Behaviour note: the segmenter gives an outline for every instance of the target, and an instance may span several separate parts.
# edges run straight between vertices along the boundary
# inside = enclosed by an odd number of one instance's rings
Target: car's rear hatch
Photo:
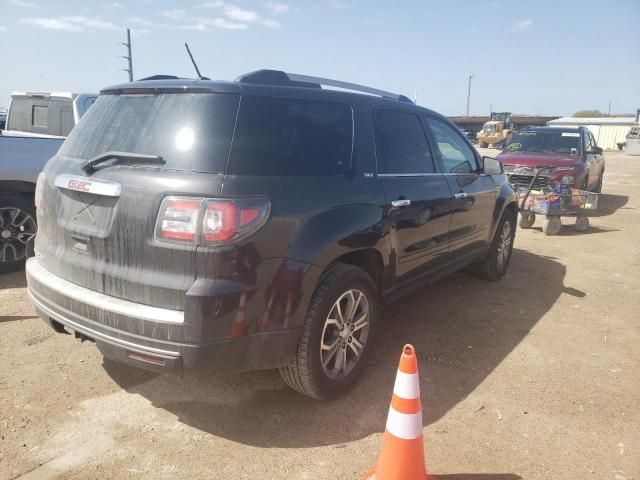
[[[57,155],[46,166],[37,194],[40,207],[38,212],[39,232],[36,242],[36,251],[44,265],[51,272],[71,282],[108,295],[158,307],[180,310],[184,308],[186,290],[193,284],[196,276],[196,246],[155,239],[157,215],[162,199],[168,195],[214,197],[219,195],[229,151],[240,96],[232,93],[163,92],[139,90],[102,95],[74,129]],[[106,152],[119,152],[111,158],[106,158],[92,169],[85,166],[87,162],[101,156]]]

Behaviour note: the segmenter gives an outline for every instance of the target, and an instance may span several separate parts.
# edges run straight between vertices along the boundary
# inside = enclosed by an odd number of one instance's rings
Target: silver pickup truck
[[[37,178],[48,159],[56,153],[73,127],[96,99],[97,94],[79,94],[64,92],[14,92],[7,116],[5,130],[0,131],[0,273],[14,270],[21,267],[27,254],[28,242],[37,232],[34,198]]]

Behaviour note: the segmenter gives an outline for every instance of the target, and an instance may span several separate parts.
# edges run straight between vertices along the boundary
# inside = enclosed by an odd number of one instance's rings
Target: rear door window
[[[434,168],[425,133],[420,122],[419,118],[416,114],[386,109],[377,109],[374,114],[377,164],[378,173],[385,174],[415,174],[434,173]]]
[[[237,175],[325,176],[340,175],[346,173],[350,167],[353,141],[353,115],[351,106],[341,103],[302,99],[252,96],[243,96],[240,107],[227,173]]]
[[[101,95],[81,119],[61,148],[59,155],[85,160],[110,151],[160,155],[166,161],[162,168],[210,173],[223,173],[227,162],[239,99],[239,95],[225,94],[182,93],[178,94],[133,94]]]

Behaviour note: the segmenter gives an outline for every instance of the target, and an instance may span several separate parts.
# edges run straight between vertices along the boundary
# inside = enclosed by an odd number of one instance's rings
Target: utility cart
[[[543,232],[547,235],[557,235],[562,227],[561,217],[575,217],[575,229],[580,232],[586,231],[589,226],[589,216],[595,214],[597,207],[599,194],[573,188],[569,185],[561,185],[534,190],[533,186],[540,175],[547,170],[552,171],[554,167],[541,166],[537,168],[528,187],[516,191],[518,199],[520,213],[519,224],[521,228],[530,228],[534,225],[537,215],[544,215]]]

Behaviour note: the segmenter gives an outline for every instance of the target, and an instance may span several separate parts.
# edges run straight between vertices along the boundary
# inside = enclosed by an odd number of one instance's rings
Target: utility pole
[[[417,89],[414,89],[414,104],[417,104]]]
[[[612,103],[610,99],[608,107],[608,115],[606,116],[610,117],[611,115],[611,105]]]
[[[469,117],[470,102],[471,88],[471,81],[474,76],[475,75],[469,75],[468,80],[468,90],[467,94],[466,111],[466,116]]]
[[[121,43],[121,45],[127,47],[127,51],[128,55],[121,57],[128,60],[128,69],[122,69],[128,73],[130,83],[133,81],[133,75],[132,58],[131,41],[130,30],[131,29],[127,28],[127,43]]]

